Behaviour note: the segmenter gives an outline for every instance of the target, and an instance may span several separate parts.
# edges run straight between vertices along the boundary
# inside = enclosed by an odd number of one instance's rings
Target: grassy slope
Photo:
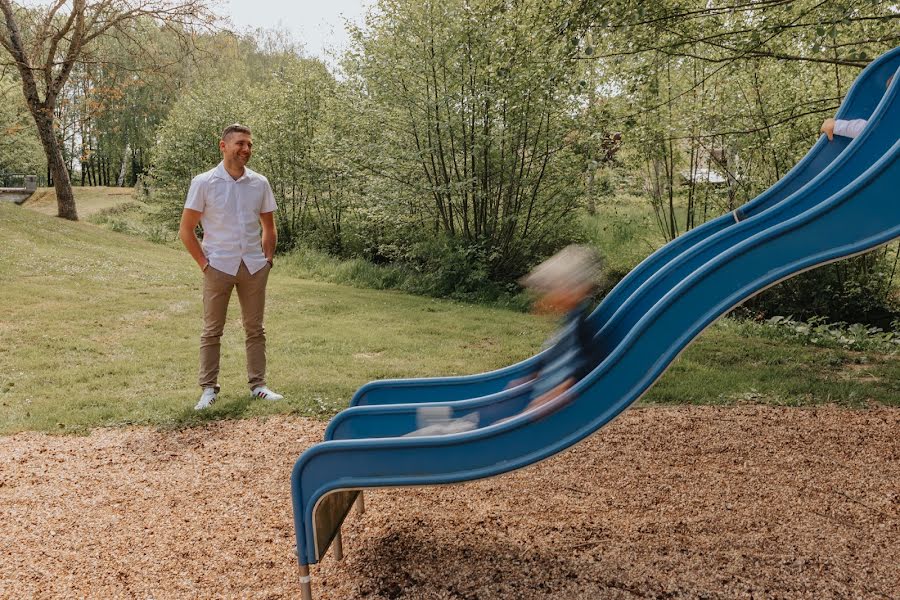
[[[274,271],[271,279],[267,325],[270,341],[270,382],[289,398],[283,404],[254,403],[245,397],[242,336],[237,301],[233,301],[223,346],[222,401],[211,411],[197,416],[191,409],[198,391],[195,384],[200,317],[199,276],[184,252],[84,223],[71,223],[13,206],[0,205],[0,416],[0,434],[25,429],[75,431],[98,425],[129,423],[186,424],[203,419],[290,412],[327,416],[342,408],[358,385],[375,378],[480,372],[503,366],[531,354],[554,325],[545,318],[382,291],[364,290],[292,278]],[[770,402],[788,404],[831,402],[859,405],[872,401],[900,405],[900,358],[805,346],[780,340],[741,336],[728,323],[711,328],[684,354],[645,398],[651,402]]]
[[[71,223],[11,206],[0,206],[0,379],[0,433],[26,429],[79,429],[100,424],[137,423],[183,423],[198,419],[191,409],[199,390],[195,384],[200,320],[200,276],[183,252],[83,223]],[[370,379],[430,374],[462,374],[503,366],[531,354],[554,324],[550,321],[508,311],[469,306],[393,293],[357,289],[284,277],[275,270],[271,279],[267,317],[271,383],[290,399],[281,405],[246,400],[243,341],[236,296],[232,303],[223,343],[222,401],[203,418],[294,411],[310,414],[331,414],[344,405],[357,387]]]

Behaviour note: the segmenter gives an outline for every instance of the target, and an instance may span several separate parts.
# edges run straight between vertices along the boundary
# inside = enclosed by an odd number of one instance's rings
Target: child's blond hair
[[[571,245],[566,247],[534,268],[531,273],[519,280],[524,287],[539,293],[544,293],[564,287],[572,287],[580,285],[586,285],[593,290],[601,283],[602,259],[600,255],[595,249],[582,245]]]

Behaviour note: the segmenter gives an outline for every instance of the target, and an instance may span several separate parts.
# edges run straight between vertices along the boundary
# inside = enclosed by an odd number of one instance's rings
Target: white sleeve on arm
[[[205,207],[205,200],[204,187],[202,184],[200,176],[194,178],[191,182],[184,208],[203,212]]]
[[[260,214],[274,212],[277,208],[276,201],[270,184],[269,184],[267,179],[265,182],[265,189],[263,201],[260,210]]]
[[[835,120],[834,134],[850,138],[855,138],[859,136],[867,124],[867,119],[857,119],[853,120]]]

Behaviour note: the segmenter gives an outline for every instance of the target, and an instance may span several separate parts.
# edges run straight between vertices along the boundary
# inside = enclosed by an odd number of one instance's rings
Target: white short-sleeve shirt
[[[243,175],[235,181],[227,171],[221,161],[217,167],[193,178],[188,192],[185,208],[202,212],[201,221],[203,232],[202,248],[211,266],[216,269],[235,276],[243,260],[248,270],[252,274],[263,268],[267,262],[262,250],[259,214],[275,211],[277,207],[271,187],[266,178],[246,167]]]

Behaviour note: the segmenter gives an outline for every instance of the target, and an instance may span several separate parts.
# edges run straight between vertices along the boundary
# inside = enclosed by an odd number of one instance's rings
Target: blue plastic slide
[[[591,325],[597,329],[610,326],[608,322],[646,281],[694,246],[719,232],[732,227],[737,221],[752,218],[782,202],[811,181],[837,158],[850,143],[849,139],[838,136],[830,143],[823,135],[806,156],[778,182],[759,196],[735,211],[708,222],[686,233],[659,249],[629,273],[606,297],[590,317]],[[491,394],[503,390],[509,382],[530,372],[537,359],[533,357],[515,365],[483,374],[453,377],[384,380],[371,382],[361,387],[351,399],[350,406],[415,402],[458,400]],[[900,48],[896,48],[870,63],[859,75],[844,100],[837,114],[837,118],[848,119],[869,118],[883,95],[888,77],[900,67]]]
[[[309,564],[319,561],[327,550],[360,490],[367,488],[443,484],[493,476],[532,464],[574,445],[606,424],[644,393],[698,334],[736,305],[777,282],[808,269],[863,252],[900,237],[900,138],[900,77],[896,77],[885,94],[884,82],[900,66],[900,47],[876,60],[860,75],[838,114],[845,118],[869,117],[869,125],[861,136],[852,142],[819,140],[809,154],[776,186],[739,210],[707,224],[665,246],[626,277],[592,315],[603,358],[597,368],[553,402],[520,415],[527,401],[527,386],[502,390],[510,379],[529,370],[534,358],[500,371],[476,376],[366,384],[354,397],[354,406],[336,415],[327,429],[325,441],[305,451],[295,464],[291,479],[298,559],[304,596],[309,597]],[[465,433],[426,437],[398,437],[415,429],[415,413],[421,403],[445,407],[456,417],[478,412],[479,428]]]

